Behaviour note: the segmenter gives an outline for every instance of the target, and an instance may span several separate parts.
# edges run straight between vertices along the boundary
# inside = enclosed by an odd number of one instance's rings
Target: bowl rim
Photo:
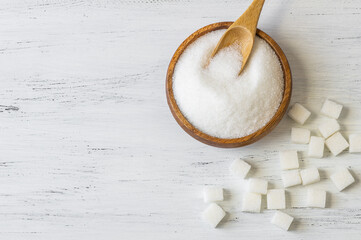
[[[239,138],[218,138],[207,134],[199,130],[190,123],[182,113],[179,108],[175,99],[173,91],[173,75],[176,64],[184,50],[198,38],[212,31],[222,29],[226,29],[234,22],[219,22],[210,24],[199,29],[186,38],[174,53],[168,67],[166,78],[166,92],[167,102],[173,116],[182,129],[194,138],[201,142],[212,146],[224,148],[234,148],[248,145],[257,141],[268,134],[270,132],[276,127],[283,117],[289,105],[292,91],[292,81],[291,70],[287,59],[284,53],[277,43],[267,34],[259,29],[257,29],[256,35],[258,36],[267,42],[275,52],[279,59],[283,71],[284,79],[284,88],[282,100],[277,111],[267,124],[255,132],[246,136]]]

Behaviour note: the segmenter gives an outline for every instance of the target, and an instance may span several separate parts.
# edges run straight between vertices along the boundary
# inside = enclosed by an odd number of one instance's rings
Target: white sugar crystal
[[[251,166],[247,163],[244,161],[240,159],[237,159],[231,164],[230,169],[231,173],[236,176],[238,177],[245,178],[251,168]]]
[[[284,213],[280,211],[276,211],[276,212],[273,217],[271,221],[271,223],[279,227],[284,230],[288,231],[289,228],[294,219],[294,218],[285,213]]]
[[[289,170],[291,171],[286,171],[282,172],[282,178],[283,184],[285,188],[288,187],[294,186],[298,185],[302,183],[301,178],[299,172],[299,170]]]
[[[320,181],[320,177],[318,169],[315,167],[310,167],[312,168],[308,168],[301,171],[300,173],[302,181],[302,184],[305,185],[311,184],[316,182]]]
[[[252,52],[241,74],[242,56],[239,45],[233,44],[219,51],[211,60],[205,69],[205,65],[213,51],[226,29],[220,29],[203,35],[195,40],[180,56],[175,66],[173,76],[173,89],[174,97],[181,112],[195,128],[209,135],[220,138],[240,138],[253,133],[265,126],[272,118],[278,110],[283,97],[284,87],[284,74],[278,57],[270,45],[264,40],[255,36]]]
[[[255,193],[245,192],[243,198],[242,207],[242,211],[247,212],[255,212],[259,213],[261,210],[261,205],[262,195]]]
[[[292,118],[293,120],[302,125],[304,124],[307,119],[308,119],[311,114],[312,113],[305,108],[305,107],[298,103],[295,103],[291,108],[288,113],[288,116]]]
[[[323,137],[326,138],[330,137],[331,135],[340,130],[340,126],[336,120],[334,119],[330,119],[326,121],[326,122],[319,126],[319,128],[318,128]]]
[[[214,203],[211,203],[205,210],[202,215],[203,220],[213,227],[216,227],[226,214],[224,210],[218,205]]]
[[[280,159],[281,169],[284,170],[294,169],[299,168],[299,164],[297,151],[293,150],[288,150],[290,151],[284,151],[280,152]]]
[[[309,157],[321,158],[323,157],[324,149],[324,138],[320,137],[312,136],[310,140],[308,153]]]
[[[331,118],[338,119],[342,110],[343,106],[332,101],[328,100],[326,100],[323,105],[321,109],[321,112],[322,114]]]
[[[254,193],[263,194],[267,194],[268,185],[268,181],[261,179],[256,178],[252,178],[248,180],[248,191]]]
[[[361,151],[361,134],[351,134],[349,137],[349,144],[350,144],[349,148],[349,152],[352,153],[360,153]]]
[[[345,138],[344,138],[340,132],[337,132],[325,141],[325,143],[327,147],[332,153],[335,157],[336,156],[341,153],[341,152],[349,147],[349,145]]]
[[[347,168],[340,168],[339,170],[330,176],[330,177],[333,182],[339,191],[341,191],[350,185],[355,182],[355,180]]]
[[[204,198],[204,202],[206,203],[218,201],[223,201],[224,198],[223,193],[223,188],[217,187],[205,187],[203,191]]]
[[[325,208],[326,204],[326,195],[327,195],[326,191],[322,190],[314,189],[308,189],[307,198],[307,206],[310,207],[321,208]]]
[[[292,128],[291,133],[291,141],[294,143],[302,144],[306,144],[309,143],[310,139],[310,134],[311,134],[310,130],[302,128]]]
[[[285,190],[283,189],[270,189],[272,190],[268,190],[267,197],[267,208],[270,209],[285,209],[286,207]]]

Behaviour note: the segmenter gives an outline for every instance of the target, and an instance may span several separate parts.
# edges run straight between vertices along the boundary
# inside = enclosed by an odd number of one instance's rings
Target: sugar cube
[[[318,128],[323,137],[326,138],[330,137],[331,135],[340,130],[340,126],[336,120],[334,119],[330,119],[326,121],[326,122],[319,126],[319,128]]]
[[[204,201],[206,203],[218,201],[223,201],[224,198],[223,193],[223,188],[217,187],[205,187],[203,191]]]
[[[224,217],[226,214],[224,210],[218,205],[215,203],[211,203],[205,210],[202,215],[203,220],[213,227],[215,228]]]
[[[299,170],[289,170],[291,171],[286,171],[282,172],[282,179],[284,187],[289,187],[301,184],[302,183],[301,178],[299,172]]]
[[[255,193],[245,192],[243,198],[242,207],[242,211],[247,212],[255,212],[259,213],[261,210],[261,205],[262,195]]]
[[[230,169],[232,174],[238,177],[245,178],[251,168],[251,166],[247,163],[244,161],[240,159],[237,159],[231,164]]]
[[[338,119],[342,110],[343,106],[332,101],[328,100],[326,100],[323,105],[320,112],[324,115],[329,117],[331,118]]]
[[[349,145],[345,138],[344,138],[340,132],[337,132],[325,141],[325,143],[327,147],[332,153],[335,157],[336,156],[341,153],[341,152],[349,147]]]
[[[326,204],[326,191],[322,190],[314,189],[308,189],[307,198],[307,205],[308,207],[325,208]]]
[[[350,185],[355,182],[355,180],[347,168],[340,168],[337,172],[331,175],[330,177],[333,182],[338,190],[341,191]]]
[[[254,193],[263,194],[267,194],[268,185],[268,181],[261,179],[256,178],[252,178],[248,180],[248,191]]]
[[[304,124],[307,119],[308,119],[311,114],[312,113],[305,108],[305,107],[298,103],[295,103],[291,108],[288,113],[288,116],[292,118],[293,120],[302,125]]]
[[[310,134],[311,134],[310,130],[302,128],[292,128],[291,133],[291,141],[294,143],[302,144],[306,144],[309,143],[310,139]]]
[[[276,212],[273,217],[271,221],[271,223],[277,226],[286,231],[288,231],[288,230],[294,219],[294,218],[285,213],[284,213],[280,211],[276,211]]]
[[[361,151],[361,134],[351,134],[349,137],[349,152],[352,153],[360,153]]]
[[[312,168],[303,169],[300,173],[302,181],[302,184],[305,185],[311,184],[316,182],[320,181],[320,177],[318,169],[315,167],[310,167]]]
[[[285,191],[284,189],[270,189],[272,190],[268,190],[267,197],[267,208],[270,209],[284,209],[286,208]]]
[[[310,140],[308,152],[309,157],[321,158],[323,157],[324,149],[324,138],[320,137],[312,136]]]
[[[289,151],[284,151],[280,152],[280,159],[281,169],[284,170],[294,169],[299,168],[299,164],[297,151],[293,150],[287,150]]]

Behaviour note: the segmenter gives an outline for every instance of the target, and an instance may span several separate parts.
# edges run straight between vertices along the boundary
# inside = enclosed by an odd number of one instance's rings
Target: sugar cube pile
[[[294,218],[285,213],[284,213],[280,211],[276,211],[276,212],[273,217],[271,221],[271,223],[286,231],[288,231],[294,219]]]
[[[305,128],[301,128],[293,127],[291,131],[291,142],[298,144],[309,144],[308,149],[308,157],[315,158],[322,158],[324,155],[324,149],[325,145],[335,157],[348,148],[350,153],[361,153],[361,134],[349,134],[349,143],[339,131],[341,128],[336,119],[338,119],[342,110],[343,106],[330,100],[326,100],[322,106],[321,113],[330,118],[317,128],[322,136],[311,136],[311,131]],[[267,209],[276,211],[271,220],[271,223],[284,230],[288,231],[294,219],[293,217],[279,210],[286,209],[286,189],[268,189],[268,181],[260,178],[252,178],[247,179],[248,186],[247,191],[243,193],[243,197],[241,209],[242,212],[260,213],[262,208],[262,195],[266,195],[267,204],[266,205]],[[308,185],[319,182],[321,180],[318,168],[313,166],[308,166],[300,170],[298,151],[287,149],[279,152],[279,159],[281,172],[281,176],[284,188],[300,185]],[[204,201],[210,204],[203,213],[203,220],[215,228],[227,213],[215,202],[223,201],[223,188],[217,187],[206,187],[204,190]],[[305,200],[305,207],[314,208],[326,208],[327,197],[330,193],[323,189],[318,189],[313,187],[307,187],[307,194],[304,194]],[[340,167],[329,177],[339,192],[342,191],[356,181],[348,169],[344,167]],[[250,173],[251,165],[241,159],[237,159],[230,165],[230,172],[242,180]],[[299,124],[304,124],[311,114],[307,109],[297,102],[289,111],[288,115]]]

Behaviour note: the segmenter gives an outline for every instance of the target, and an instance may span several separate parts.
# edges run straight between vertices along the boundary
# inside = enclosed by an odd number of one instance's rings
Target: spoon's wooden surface
[[[236,20],[227,30],[224,34],[211,54],[212,59],[220,50],[233,44],[239,44],[240,48],[243,58],[241,69],[240,71],[242,71],[247,61],[252,50],[253,45],[257,27],[259,17],[265,0],[254,0],[247,10],[245,11],[243,15]]]

